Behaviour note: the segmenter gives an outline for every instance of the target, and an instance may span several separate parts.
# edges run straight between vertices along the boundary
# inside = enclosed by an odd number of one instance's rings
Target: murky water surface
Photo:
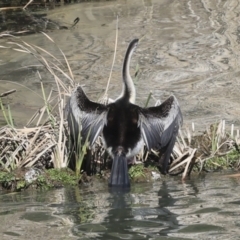
[[[216,239],[239,239],[240,191],[239,179],[234,179],[221,175],[198,176],[184,183],[178,179],[171,178],[153,183],[132,185],[130,192],[126,193],[109,191],[105,183],[82,189],[60,189],[44,192],[2,193],[0,197],[0,232],[2,240],[15,239],[119,239]]]
[[[184,0],[180,1],[172,0],[135,0],[127,1],[119,0],[117,1],[105,1],[74,4],[62,7],[49,11],[47,17],[69,27],[77,16],[81,19],[78,25],[72,29],[55,30],[48,33],[65,53],[68,58],[77,82],[85,85],[84,89],[92,99],[97,100],[104,91],[110,70],[114,51],[116,27],[116,19],[119,15],[119,29],[116,61],[113,72],[109,94],[111,98],[117,97],[121,89],[121,70],[123,57],[129,42],[134,38],[140,38],[141,41],[132,61],[131,71],[133,75],[138,64],[140,73],[136,86],[137,90],[137,103],[141,105],[145,103],[150,90],[156,99],[164,99],[172,93],[176,95],[181,105],[186,125],[195,122],[197,129],[204,129],[207,124],[215,122],[220,119],[226,119],[228,123],[239,125],[239,113],[240,109],[239,98],[239,71],[240,41],[239,16],[240,6],[237,0],[226,1],[220,0]],[[13,51],[0,49],[0,79],[24,84],[41,95],[37,73],[36,60],[31,56],[27,56]],[[43,105],[43,100],[33,92],[21,87],[5,81],[0,81],[1,93],[15,87],[19,92],[9,98],[17,125],[25,124],[27,119],[32,115],[36,108]],[[50,51],[60,58],[60,54],[56,47],[41,34],[22,37],[25,41],[33,43]],[[53,81],[52,76],[41,72],[46,86],[50,89]],[[153,99],[150,104],[155,104]]]

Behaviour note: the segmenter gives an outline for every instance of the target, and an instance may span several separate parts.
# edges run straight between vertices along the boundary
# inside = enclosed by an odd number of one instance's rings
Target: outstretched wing
[[[74,139],[74,141],[78,141],[78,137],[80,134],[82,142],[89,141],[91,146],[95,141],[100,133],[101,133],[104,126],[106,124],[107,108],[105,105],[93,102],[88,99],[83,90],[79,85],[73,92],[71,96],[67,105],[67,118],[70,130],[70,133]]]
[[[141,131],[142,136],[145,143],[149,151],[153,148],[161,149],[167,146],[172,139],[176,137],[179,128],[182,124],[182,116],[180,108],[177,100],[175,96],[171,96],[160,105],[159,106],[142,109],[140,109],[139,118],[139,124]]]

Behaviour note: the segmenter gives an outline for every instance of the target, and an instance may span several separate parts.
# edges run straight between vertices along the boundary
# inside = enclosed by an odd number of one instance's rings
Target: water
[[[1,223],[0,227],[1,239],[5,240],[14,239],[129,239],[239,239],[239,229],[240,201],[239,194],[240,188],[239,179],[233,179],[221,174],[209,174],[196,177],[183,183],[177,178],[168,178],[163,181],[153,183],[139,184],[132,185],[130,192],[125,193],[109,191],[105,182],[82,189],[77,188],[73,189],[64,188],[43,192],[4,193],[0,194],[0,207]]]
[[[151,90],[156,99],[163,99],[174,93],[181,104],[185,126],[194,121],[197,129],[204,129],[207,125],[226,118],[228,126],[233,123],[239,126],[239,52],[239,11],[240,6],[239,1],[203,0],[162,1],[156,0],[111,1],[89,2],[59,8],[48,12],[48,18],[70,26],[76,17],[80,17],[80,22],[74,29],[55,30],[48,33],[67,56],[77,82],[85,85],[84,90],[94,101],[104,92],[111,66],[115,42],[116,17],[119,16],[119,30],[117,56],[113,71],[109,94],[113,98],[119,95],[120,89],[122,60],[129,42],[136,37],[141,39],[139,46],[132,59],[131,70],[133,75],[138,64],[141,73],[136,84],[137,94],[137,103],[143,106]],[[84,189],[59,189],[46,192],[3,193],[0,195],[1,239],[208,239],[239,239],[240,213],[239,180],[226,177],[221,174],[216,175],[208,174],[182,183],[179,178],[170,178],[160,182],[133,185],[129,193],[110,193],[105,183]],[[33,57],[0,48],[0,81],[0,93],[16,88],[17,92],[7,98],[13,112],[13,116],[17,125],[24,125],[33,113],[45,103],[36,93],[41,94],[37,69],[41,73],[45,85],[49,90],[52,86],[53,80],[51,76],[36,66],[37,62]],[[40,34],[24,36],[23,40],[47,49],[60,58],[59,50]],[[22,84],[36,92],[30,91],[11,82]],[[4,120],[0,114],[0,123]]]
[[[194,121],[197,130],[203,129],[210,124],[225,118],[228,126],[233,123],[239,126],[239,116],[240,106],[238,102],[239,88],[239,39],[238,15],[240,5],[238,0],[226,1],[216,0],[211,1],[203,0],[182,1],[134,0],[128,1],[111,1],[88,2],[61,7],[47,12],[47,18],[66,26],[71,26],[75,18],[79,17],[80,21],[75,28],[50,31],[48,33],[67,56],[77,82],[85,85],[84,89],[94,101],[104,93],[112,62],[115,43],[116,23],[117,14],[119,18],[119,25],[117,55],[113,71],[109,94],[113,98],[118,96],[121,89],[121,70],[123,58],[129,42],[134,38],[140,38],[141,40],[138,48],[132,59],[131,69],[132,75],[139,65],[139,78],[136,84],[137,92],[137,104],[144,105],[151,90],[155,99],[164,99],[173,93],[177,96],[181,105],[185,124],[189,125]],[[31,65],[38,64],[34,57],[7,50],[1,49],[0,80],[7,80],[25,85],[41,95],[37,71],[38,67]],[[16,124],[24,125],[37,108],[43,106],[43,99],[27,89],[8,82],[0,81],[1,92],[16,88],[18,92],[10,97],[8,101],[11,105]],[[57,57],[62,58],[57,48],[52,44],[42,34],[23,36],[25,41],[33,43],[50,51]],[[54,80],[51,75],[41,72],[46,88],[50,89]],[[150,104],[154,104],[156,100],[152,100]]]

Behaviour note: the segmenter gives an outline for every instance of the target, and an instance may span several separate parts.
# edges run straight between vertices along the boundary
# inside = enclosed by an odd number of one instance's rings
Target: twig
[[[6,92],[1,94],[0,97],[4,97],[9,95],[17,91],[15,90],[17,89],[14,89],[10,90]]]
[[[187,160],[187,164],[186,164],[182,177],[182,179],[183,181],[186,177],[189,166],[192,160],[197,149],[193,149],[192,153],[191,154],[186,160]]]
[[[178,158],[174,160],[170,166],[170,171],[172,171],[171,168],[177,164],[181,159],[189,154],[189,151],[184,152],[186,153],[181,154]]]
[[[28,7],[27,6],[33,2],[33,0],[29,0],[29,1],[23,8],[23,10],[26,10],[24,9]]]
[[[26,86],[25,86],[22,84],[8,80],[0,80],[0,82],[7,82],[13,84],[15,84],[26,89],[27,89],[35,94],[35,96],[37,96],[41,98],[42,99],[43,99],[41,95],[40,95],[35,91]]]
[[[144,107],[146,108],[148,105],[152,95],[152,92],[150,92],[148,96],[147,100]]]
[[[28,127],[39,115],[42,111],[42,108],[41,108],[37,110],[27,123],[25,127]]]
[[[34,165],[33,164],[37,162],[41,156],[45,154],[47,151],[55,146],[55,144],[50,144],[52,145],[47,145],[47,147],[42,151],[32,160],[24,163],[25,165],[26,163],[26,167],[30,167]]]
[[[191,155],[186,159],[173,167],[168,171],[171,172],[175,169],[188,162],[190,158],[191,159],[192,159],[197,149],[193,149]]]
[[[195,125],[193,121],[192,123],[192,131],[194,134],[195,130]]]
[[[231,136],[233,139],[234,135],[234,124],[232,124],[231,127]]]
[[[117,48],[118,32],[118,17],[117,15],[116,26],[116,31],[115,46],[113,60],[110,72],[109,77],[106,88],[105,92],[103,96],[99,101],[102,102],[100,101],[107,102],[108,100],[108,94],[109,86],[112,74],[113,67],[115,62]]]
[[[14,7],[4,7],[0,8],[0,11],[5,10],[17,9],[22,8],[21,6],[18,6]]]
[[[179,135],[181,139],[185,149],[186,147],[187,149],[187,145],[184,139],[183,134],[180,128],[179,133]]]

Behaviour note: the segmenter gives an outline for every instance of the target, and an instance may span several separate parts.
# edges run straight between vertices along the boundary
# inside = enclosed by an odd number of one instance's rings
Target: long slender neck
[[[130,65],[130,61],[135,48],[136,48],[138,41],[138,39],[134,39],[129,45],[127,51],[125,55],[122,72],[123,84],[122,92],[120,98],[122,97],[128,99],[130,103],[135,103],[136,93],[134,84],[129,71]]]

